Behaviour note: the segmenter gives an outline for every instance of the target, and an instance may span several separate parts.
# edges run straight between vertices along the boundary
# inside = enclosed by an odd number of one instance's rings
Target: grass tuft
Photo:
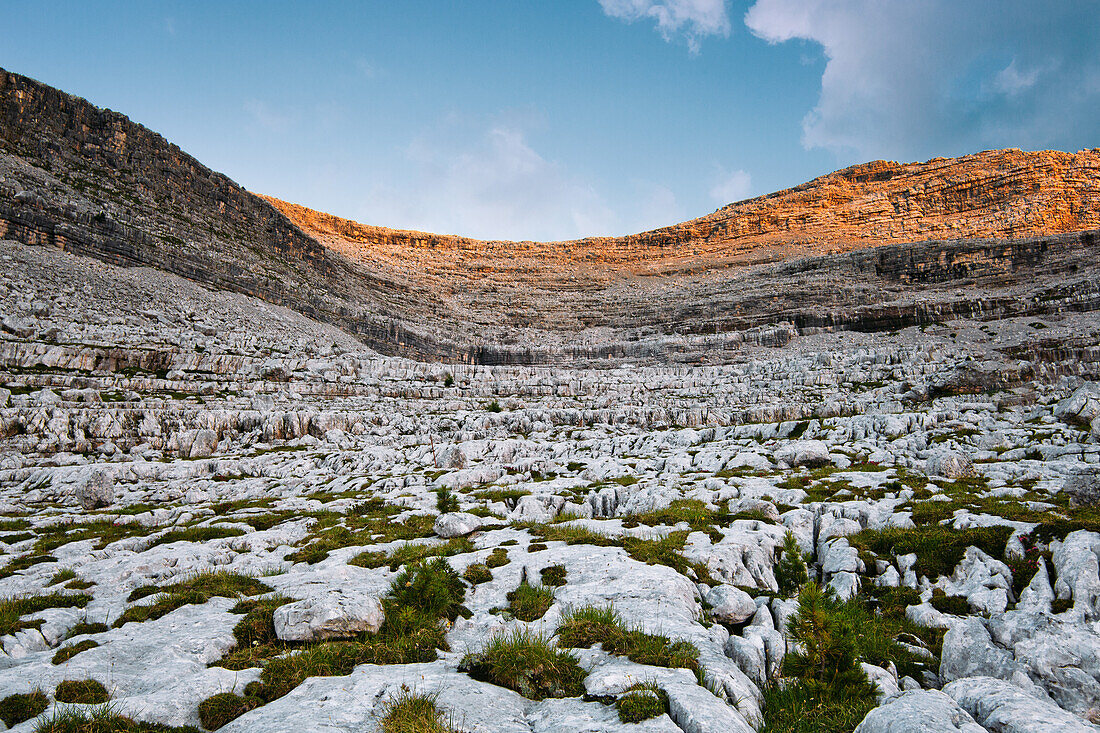
[[[554,595],[552,591],[544,587],[531,585],[524,580],[517,588],[506,595],[510,604],[509,609],[514,617],[519,620],[529,622],[542,618],[554,602]]]
[[[217,694],[202,701],[198,708],[198,714],[203,727],[209,730],[216,730],[244,714],[262,705],[264,701],[258,697],[248,696],[243,697],[229,692]]]
[[[564,615],[557,631],[560,644],[565,647],[579,648],[602,644],[603,649],[611,654],[622,655],[637,663],[665,667],[698,670],[698,649],[691,643],[683,640],[673,641],[662,635],[652,635],[636,629],[628,629],[613,608],[589,605],[572,610]]]
[[[42,620],[32,621],[23,621],[22,617],[29,614],[38,612],[51,608],[84,607],[92,600],[92,596],[85,594],[70,594],[55,592],[50,594],[26,596],[4,599],[0,600],[0,637],[14,633],[27,628],[37,627],[42,624]]]
[[[159,593],[165,595],[151,605],[133,606],[126,610],[114,624],[116,628],[133,621],[140,622],[159,618],[185,605],[202,604],[215,597],[237,598],[271,592],[271,588],[254,578],[231,572],[216,571],[199,574],[181,582],[161,587],[153,586],[144,586],[131,593],[128,600],[133,601]]]
[[[74,644],[59,648],[51,660],[52,664],[59,665],[67,661],[81,652],[98,647],[99,643],[90,639],[86,639]]]
[[[403,686],[401,693],[388,701],[385,708],[385,713],[381,721],[381,733],[458,733],[444,720],[445,714],[437,708],[435,695],[418,694]]]
[[[644,683],[632,686],[618,698],[615,703],[620,721],[624,723],[639,723],[645,720],[657,717],[667,712],[667,695],[654,684],[650,683]]]
[[[9,728],[38,716],[49,706],[49,700],[46,694],[40,690],[29,693],[21,693],[10,695],[0,700],[0,720]]]
[[[85,679],[83,680],[66,680],[58,684],[54,693],[54,697],[58,702],[80,704],[101,704],[109,701],[110,695],[104,686],[99,682],[93,679]]]
[[[548,637],[522,629],[515,629],[510,632],[498,632],[490,638],[480,652],[466,654],[459,667],[475,679],[511,689],[532,700],[578,696],[584,693],[583,681],[587,674],[578,664],[576,657],[553,646]]]
[[[562,565],[555,565],[544,568],[540,571],[541,578],[543,586],[560,587],[566,584],[567,569]]]

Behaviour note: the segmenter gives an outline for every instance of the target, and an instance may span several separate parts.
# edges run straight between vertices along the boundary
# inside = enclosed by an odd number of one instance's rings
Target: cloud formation
[[[629,22],[644,20],[653,20],[659,32],[666,41],[682,36],[693,53],[699,52],[701,38],[711,35],[728,36],[731,28],[725,0],[599,0],[604,13],[610,17]]]
[[[994,147],[1073,148],[1100,144],[1100,15],[1096,0],[970,0],[962,3],[957,0],[757,0],[744,17],[751,32],[772,44],[800,40],[820,44],[826,61],[819,100],[803,121],[803,146],[830,149],[842,157],[910,159],[961,153]]]
[[[400,187],[375,185],[357,215],[362,221],[394,227],[463,235],[486,239],[566,239],[613,231],[617,218],[593,186],[568,173],[562,165],[546,158],[532,148],[523,129],[515,124],[493,123],[483,126],[452,118],[441,126],[417,137],[405,152],[411,174]]]
[[[717,180],[710,190],[711,197],[721,206],[748,198],[752,191],[752,181],[749,173],[739,169],[732,172],[721,170]]]

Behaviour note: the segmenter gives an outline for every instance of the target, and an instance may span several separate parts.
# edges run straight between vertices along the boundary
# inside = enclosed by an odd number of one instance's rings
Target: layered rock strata
[[[54,246],[116,264],[154,267],[217,288],[248,294],[342,328],[383,353],[472,363],[729,362],[747,345],[777,345],[817,330],[888,330],[960,318],[989,318],[1095,309],[1098,285],[1094,265],[1100,219],[1100,151],[1067,153],[1000,151],[907,165],[879,162],[849,168],[788,190],[725,207],[701,219],[636,235],[562,242],[489,242],[365,226],[250,193],[123,116],[13,73],[0,71],[0,238]]]

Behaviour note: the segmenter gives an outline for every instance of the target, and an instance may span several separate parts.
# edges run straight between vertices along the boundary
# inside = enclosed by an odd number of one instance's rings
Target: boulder
[[[1090,382],[1084,384],[1076,390],[1068,397],[1060,401],[1053,409],[1053,414],[1065,421],[1081,425],[1089,424],[1100,415],[1100,385]]]
[[[870,712],[856,728],[854,733],[973,733],[987,733],[986,729],[976,723],[971,715],[960,707],[951,697],[938,690],[915,690],[902,694]]]
[[[722,584],[712,588],[705,598],[706,602],[711,608],[711,616],[722,623],[740,624],[752,617],[758,609],[752,597],[747,593],[731,585]]]
[[[434,532],[440,537],[446,539],[468,535],[481,527],[484,521],[481,517],[463,512],[453,512],[440,515],[436,520],[433,527]]]
[[[943,688],[943,692],[952,698],[980,724],[989,730],[999,733],[1096,733],[1097,728],[1049,701],[1032,696],[1019,687],[1006,681],[989,677],[971,677],[953,682]]]
[[[949,479],[954,479],[974,477],[977,473],[970,458],[962,453],[951,451],[942,451],[929,456],[926,461],[926,473],[931,476],[938,476]]]
[[[202,458],[211,456],[216,451],[219,442],[217,434],[213,430],[206,429],[195,430],[194,438],[191,442],[188,458]]]
[[[1062,491],[1069,497],[1070,506],[1093,506],[1100,502],[1100,472],[1094,467],[1088,467],[1072,474],[1064,480]]]
[[[828,447],[824,442],[817,440],[799,440],[788,443],[774,452],[774,457],[776,461],[792,466],[822,466],[830,463],[830,455]]]
[[[83,509],[88,510],[105,507],[111,504],[114,498],[114,487],[115,483],[113,474],[109,469],[96,468],[76,486],[74,494]]]
[[[273,622],[277,638],[286,641],[312,641],[351,637],[363,632],[377,633],[384,619],[383,609],[378,598],[365,594],[351,594],[336,590],[322,595],[290,603],[277,608],[273,614]]]

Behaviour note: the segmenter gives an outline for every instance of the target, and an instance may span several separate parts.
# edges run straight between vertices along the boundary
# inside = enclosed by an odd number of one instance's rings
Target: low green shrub
[[[525,579],[515,590],[508,592],[507,597],[509,604],[509,610],[516,619],[529,622],[541,618],[554,603],[554,593],[547,588],[528,584]]]
[[[465,586],[460,577],[443,558],[436,558],[424,563],[418,563],[408,567],[394,579],[390,594],[382,602],[385,618],[377,635],[364,634],[358,640],[327,642],[308,646],[294,653],[270,658],[264,665],[261,674],[262,686],[245,693],[270,701],[285,695],[310,676],[346,676],[358,664],[404,664],[433,661],[437,656],[437,649],[448,650],[442,619],[454,620],[458,617],[472,615],[463,605]]]
[[[588,674],[578,665],[576,657],[553,646],[549,638],[523,629],[515,629],[510,632],[500,632],[493,635],[479,652],[466,654],[459,668],[475,679],[511,689],[532,700],[581,696],[584,692],[583,681]]]
[[[415,693],[404,687],[401,692],[386,703],[385,713],[381,721],[381,733],[458,733],[444,720],[445,714],[437,708],[436,696]]]
[[[101,704],[109,701],[110,695],[104,686],[98,681],[91,679],[82,680],[66,680],[58,684],[54,693],[54,698],[59,702],[81,704]]]
[[[567,569],[562,565],[554,565],[542,569],[540,573],[542,584],[546,586],[558,587],[566,585]]]
[[[445,542],[436,544],[422,543],[408,543],[389,552],[368,551],[360,554],[349,560],[347,564],[370,568],[376,568],[388,565],[391,570],[397,570],[400,566],[414,563],[435,557],[445,557],[472,552],[476,549],[471,540],[465,537],[451,538]]]
[[[271,592],[271,588],[254,578],[231,572],[215,571],[198,574],[182,582],[161,587],[153,586],[144,586],[133,591],[128,598],[131,602],[161,592],[164,596],[151,605],[133,606],[127,609],[114,624],[116,628],[132,621],[140,622],[159,618],[185,605],[205,603],[213,597],[237,598]]]
[[[918,560],[914,566],[915,573],[932,579],[952,574],[964,555],[968,547],[975,546],[995,558],[1003,557],[1007,540],[1013,531],[1010,527],[996,526],[959,530],[937,525],[910,528],[889,527],[879,530],[864,530],[848,538],[852,547],[869,550],[877,554],[898,556],[915,552]]]
[[[963,616],[969,615],[970,611],[970,605],[968,600],[962,596],[948,596],[940,587],[933,590],[930,603],[935,609],[948,614]]]
[[[493,569],[507,565],[510,561],[507,550],[497,546],[490,554],[484,563],[488,568]]]
[[[81,652],[98,647],[99,643],[90,639],[86,639],[77,643],[59,648],[51,660],[52,664],[59,665],[67,661]]]
[[[615,703],[620,721],[624,723],[638,723],[664,714],[668,708],[666,694],[654,684],[642,684],[634,686],[622,694]]]
[[[40,690],[29,693],[19,693],[10,695],[0,700],[0,719],[9,728],[38,716],[49,706],[49,700],[46,694]]]
[[[246,531],[235,527],[213,526],[202,526],[185,528],[170,531],[153,540],[149,547],[183,541],[199,543],[217,539],[241,536]]]
[[[488,582],[493,579],[492,571],[483,563],[474,563],[467,566],[464,572],[463,577],[469,582],[474,585]]]
[[[288,652],[292,645],[277,639],[273,622],[273,612],[279,607],[294,600],[277,594],[272,596],[242,600],[232,609],[230,613],[243,613],[244,617],[235,626],[233,632],[237,644],[224,657],[213,665],[238,670],[259,666],[264,660]]]
[[[817,682],[798,679],[765,686],[763,690],[763,713],[764,723],[760,733],[850,733],[877,704],[876,699],[861,695],[850,695]]]
[[[572,610],[565,614],[557,630],[560,645],[569,648],[589,647],[599,643],[608,653],[625,656],[636,663],[665,667],[698,670],[698,650],[692,643],[682,640],[672,641],[666,636],[649,634],[636,629],[628,629],[613,608],[588,605]]]
[[[216,730],[244,714],[262,705],[264,701],[258,697],[246,696],[239,696],[233,693],[228,692],[217,694],[202,701],[198,708],[198,714],[203,727],[209,730]]]

